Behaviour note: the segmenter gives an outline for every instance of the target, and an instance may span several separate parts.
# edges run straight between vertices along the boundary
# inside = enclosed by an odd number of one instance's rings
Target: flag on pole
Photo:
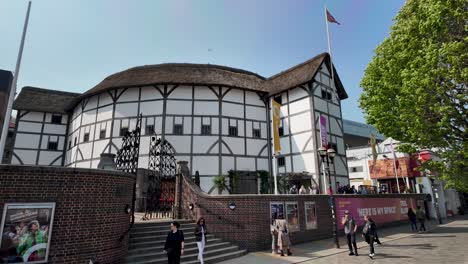
[[[393,141],[391,141],[390,147],[392,152],[393,158],[395,162],[395,165],[398,170],[399,166],[399,162],[394,149]]]
[[[273,100],[272,103],[272,109],[273,113],[272,117],[273,121],[273,133],[274,149],[274,153],[277,154],[281,152],[280,138],[279,133],[280,123],[281,105],[277,102]]]
[[[331,23],[335,23],[339,25],[341,24],[331,15],[331,14],[328,10],[327,8],[326,13],[327,21]]]
[[[376,144],[376,139],[374,134],[372,132],[371,135],[370,139],[371,145],[373,161],[373,165],[375,169],[375,167],[378,155],[377,153]]]

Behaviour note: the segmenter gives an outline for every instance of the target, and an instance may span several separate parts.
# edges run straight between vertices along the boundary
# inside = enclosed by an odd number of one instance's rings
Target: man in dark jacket
[[[374,248],[374,244],[377,232],[376,231],[376,227],[375,223],[368,215],[364,216],[365,224],[363,230],[363,236],[368,244],[370,248],[370,252],[369,256],[372,260],[374,258],[375,254]]]

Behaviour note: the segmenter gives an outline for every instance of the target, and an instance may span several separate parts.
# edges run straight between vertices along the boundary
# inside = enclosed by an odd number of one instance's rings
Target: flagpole
[[[326,27],[327,37],[328,51],[330,58],[330,63],[331,75],[332,83],[333,85],[334,77],[334,73],[332,59],[331,45],[330,40],[329,28],[328,24],[327,13],[327,9],[325,4],[324,10],[325,14],[324,12],[325,17]]]
[[[396,159],[397,158],[395,152],[393,144],[393,141],[391,141],[391,145],[393,154],[393,163],[394,169],[396,180],[398,193],[402,193],[400,191],[399,181],[397,172]]]
[[[274,145],[273,143],[273,147],[271,150],[273,151],[272,164],[272,170],[274,182],[274,194],[277,195],[278,193],[277,169],[278,169],[277,165],[277,161],[275,149]],[[272,122],[270,127],[271,131],[275,131],[273,130],[275,129],[274,120],[274,107],[272,102],[274,98],[270,98],[269,104],[271,109],[268,111],[272,111],[271,117]],[[274,141],[274,132],[273,133],[272,137]],[[270,140],[270,145],[271,143],[271,138]]]
[[[2,163],[6,140],[8,132],[9,125],[12,112],[12,107],[13,103],[16,93],[16,89],[17,83],[21,62],[23,51],[26,34],[29,20],[29,16],[31,7],[31,1],[29,1],[28,6],[27,12],[23,29],[21,42],[16,64],[13,81],[10,88],[10,92],[3,126],[0,141],[0,164]]]

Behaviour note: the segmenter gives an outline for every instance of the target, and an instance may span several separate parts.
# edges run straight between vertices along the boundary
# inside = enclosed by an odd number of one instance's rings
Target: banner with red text
[[[407,213],[409,208],[413,208],[414,212],[417,205],[415,198],[343,198],[339,198],[335,198],[337,214],[338,224],[339,229],[343,229],[343,225],[341,224],[341,220],[344,216],[344,212],[348,210],[351,216],[355,219],[357,224],[362,226],[364,223],[364,216],[367,215],[371,217],[377,224],[381,224],[386,223],[404,220],[408,219]]]

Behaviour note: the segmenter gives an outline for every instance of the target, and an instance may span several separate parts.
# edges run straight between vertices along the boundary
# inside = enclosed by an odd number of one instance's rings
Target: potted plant
[[[226,180],[225,176],[224,175],[220,175],[213,178],[213,183],[215,188],[218,189],[218,194],[221,195],[223,191],[227,189]]]

